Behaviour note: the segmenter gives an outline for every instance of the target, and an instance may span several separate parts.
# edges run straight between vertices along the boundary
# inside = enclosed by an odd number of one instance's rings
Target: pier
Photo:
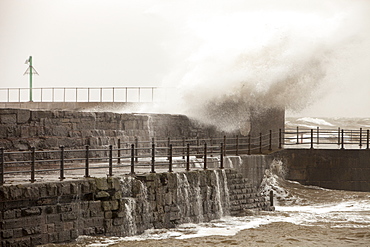
[[[251,113],[249,134],[235,133],[225,133],[212,126],[205,125],[181,115],[157,114],[119,113],[81,110],[81,104],[76,108],[75,102],[4,102],[8,104],[20,104],[0,109],[0,174],[1,242],[3,246],[21,245],[30,246],[47,243],[60,243],[74,240],[80,235],[128,236],[139,234],[149,228],[169,228],[181,223],[209,221],[227,215],[245,215],[250,210],[274,210],[272,194],[264,195],[258,190],[265,173],[274,159],[283,160],[287,170],[287,179],[296,180],[303,184],[317,185],[325,188],[369,191],[369,130],[325,129],[284,129],[284,110],[276,109]],[[99,104],[99,102],[76,102],[89,104]],[[100,102],[110,104],[116,102]]]

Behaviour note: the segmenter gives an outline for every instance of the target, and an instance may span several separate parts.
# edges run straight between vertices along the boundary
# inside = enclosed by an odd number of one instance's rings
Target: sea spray
[[[278,202],[287,198],[290,196],[289,190],[287,190],[283,187],[281,185],[283,182],[285,177],[286,171],[281,160],[274,159],[271,163],[269,169],[266,169],[264,175],[260,188],[261,193],[267,197],[270,193],[270,191],[273,191],[274,197],[274,201]]]
[[[228,184],[227,180],[227,176],[225,171],[223,168],[221,171],[222,176],[223,186],[220,186],[224,189],[223,204],[223,216],[231,215],[230,214],[230,197]]]
[[[217,217],[221,218],[224,214],[222,203],[221,188],[219,175],[217,171],[215,170],[213,170],[216,178],[215,193],[215,203],[218,207],[217,213]]]
[[[149,210],[149,203],[147,197],[147,188],[143,182],[130,176],[123,176],[120,181],[122,194],[123,195],[122,202],[123,206],[122,211],[124,218],[122,227],[125,234],[124,235],[132,236],[142,232],[149,227],[149,222],[150,220],[148,216]]]

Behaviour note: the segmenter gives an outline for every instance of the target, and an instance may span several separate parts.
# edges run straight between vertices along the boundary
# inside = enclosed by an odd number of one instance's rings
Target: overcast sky
[[[264,96],[280,95],[277,99],[281,100],[288,109],[292,108],[298,116],[349,116],[370,117],[370,0],[254,0],[216,0],[212,1],[138,0],[0,0],[0,87],[28,87],[28,77],[23,75],[27,68],[24,60],[33,55],[33,65],[40,75],[34,78],[34,87],[86,87],[159,86],[163,85],[176,87],[202,98],[201,94],[211,91],[213,99],[222,97],[226,86],[235,90],[250,88],[254,95],[262,92]]]

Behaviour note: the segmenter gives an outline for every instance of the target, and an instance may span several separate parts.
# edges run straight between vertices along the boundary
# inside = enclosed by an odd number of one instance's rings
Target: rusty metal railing
[[[0,185],[4,184],[6,179],[23,174],[29,174],[29,182],[34,183],[41,174],[57,172],[60,180],[65,180],[67,171],[80,170],[84,172],[83,177],[90,177],[91,170],[98,169],[105,169],[108,176],[112,176],[115,170],[125,167],[128,174],[135,174],[137,168],[154,173],[160,167],[168,167],[167,172],[173,172],[174,165],[190,171],[191,158],[202,164],[202,169],[208,169],[208,160],[212,158],[212,162],[216,162],[218,168],[223,168],[224,157],[231,155],[246,155],[267,153],[284,148],[343,148],[369,149],[369,143],[370,135],[369,130],[364,130],[326,129],[305,129],[296,127],[298,129],[271,131],[252,136],[225,136],[205,139],[197,138],[168,139],[162,140],[141,141],[136,137],[133,143],[123,143],[119,140],[117,147],[109,146],[93,149],[88,145],[81,149],[66,149],[63,145],[55,150],[37,150],[33,147],[26,151],[19,151],[0,149]]]
[[[107,169],[107,176],[112,176],[114,171],[120,168],[126,168],[129,174],[135,174],[137,168],[146,169],[146,172],[150,172],[154,173],[158,167],[168,167],[168,172],[173,172],[174,165],[183,167],[187,172],[191,170],[191,159],[196,159],[196,163],[202,163],[203,169],[207,169],[209,160],[211,158],[213,163],[217,163],[218,168],[223,169],[224,156],[231,155],[250,154],[266,152],[282,147],[282,141],[276,138],[281,138],[282,134],[274,133],[271,130],[270,133],[254,137],[250,136],[242,136],[210,138],[204,139],[199,138],[187,139],[173,139],[169,138],[165,140],[140,141],[136,137],[134,143],[121,143],[119,140],[117,147],[109,146],[96,149],[92,149],[87,145],[82,149],[66,149],[63,145],[56,150],[37,150],[33,147],[26,151],[10,151],[0,148],[0,185],[4,184],[7,177],[12,177],[22,174],[29,174],[31,183],[35,182],[37,174],[42,174],[54,172],[59,173],[59,180],[65,180],[67,171],[80,170],[84,172],[84,177],[90,177],[91,170],[96,169]]]

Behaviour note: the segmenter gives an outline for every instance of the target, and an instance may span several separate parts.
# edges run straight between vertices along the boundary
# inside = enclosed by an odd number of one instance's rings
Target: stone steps
[[[229,196],[230,204],[230,216],[238,216],[245,215],[245,211],[250,209],[261,210],[265,210],[270,211],[275,209],[270,206],[270,201],[264,196],[259,193],[257,188],[253,187],[246,178],[235,170],[227,170],[227,173],[226,173],[228,181]]]

